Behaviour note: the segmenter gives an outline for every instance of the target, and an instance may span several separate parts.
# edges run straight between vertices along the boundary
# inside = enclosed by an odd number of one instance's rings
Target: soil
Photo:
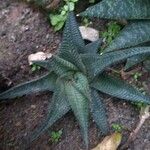
[[[27,4],[18,2],[14,0],[1,0],[0,11],[0,92],[1,92],[17,84],[37,77],[45,73],[45,70],[41,70],[34,73],[32,72],[27,60],[28,55],[40,51],[51,53],[56,52],[61,40],[61,32],[55,33],[44,15],[39,10],[32,8]],[[23,147],[22,143],[27,136],[46,118],[47,110],[47,106],[52,97],[52,93],[45,93],[36,94],[22,97],[8,104],[0,104],[0,150],[22,150]],[[49,133],[47,132],[39,137],[39,139],[32,143],[31,147],[28,149],[37,150],[76,150],[85,149],[80,134],[79,127],[72,113],[70,112],[52,127],[51,130],[56,131],[62,129],[63,133],[60,141],[56,143],[51,141]],[[123,135],[123,143],[126,141],[129,134],[134,128],[138,121],[139,111],[137,108],[130,104],[113,98],[111,99],[105,96],[104,101],[107,111],[109,125],[111,129],[112,123],[118,123],[123,125],[128,130],[124,130]],[[147,120],[139,133],[137,138],[130,146],[129,150],[149,150],[150,146],[150,120]],[[98,131],[92,119],[90,122],[90,146],[91,148],[97,145],[102,140],[103,136],[98,136]],[[98,26],[96,20],[96,24],[101,31],[104,28],[104,23],[100,22]],[[140,79],[149,84],[150,78]]]

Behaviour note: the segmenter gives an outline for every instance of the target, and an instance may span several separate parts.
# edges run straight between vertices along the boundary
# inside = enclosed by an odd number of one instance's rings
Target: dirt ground
[[[34,53],[39,51],[48,52],[54,53],[57,49],[60,43],[61,37],[61,32],[55,33],[52,28],[49,24],[46,17],[38,10],[31,7],[23,3],[18,2],[14,0],[1,0],[0,11],[0,92],[9,88],[17,84],[37,77],[46,72],[44,70],[38,71],[34,74],[28,64],[27,58],[29,54]],[[43,121],[46,116],[47,110],[47,105],[50,100],[51,102],[52,93],[48,93],[44,92],[44,93],[25,96],[14,101],[8,104],[0,104],[0,150],[22,150],[24,146],[20,143],[22,143],[30,133],[32,131]],[[60,141],[56,143],[51,142],[50,136],[47,132],[41,136],[38,140],[34,142],[29,149],[36,150],[79,150],[84,149],[82,141],[80,134],[79,127],[72,113],[70,112],[54,125],[51,129],[55,131],[62,129],[63,133],[62,137]],[[107,108],[108,121],[111,129],[112,123],[117,123],[121,124],[128,129],[123,132],[124,136],[123,141],[124,143],[126,141],[129,134],[134,128],[138,120],[139,111],[132,105],[128,103],[114,99],[110,101],[109,97],[104,97],[104,102]],[[150,150],[150,120],[147,120],[141,130],[137,138],[130,146],[129,150]],[[92,119],[90,122],[90,147],[94,147],[97,143],[101,141],[103,137],[98,137],[98,131]],[[150,82],[150,79],[147,79],[146,82]],[[103,26],[99,28],[104,28]]]

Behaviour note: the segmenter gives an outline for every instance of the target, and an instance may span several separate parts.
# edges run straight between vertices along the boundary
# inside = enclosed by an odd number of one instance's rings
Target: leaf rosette
[[[32,134],[29,139],[30,142],[34,140],[63,116],[69,111],[72,110],[76,118],[79,123],[83,139],[88,148],[88,136],[89,116],[90,114],[100,130],[103,134],[107,134],[108,130],[107,118],[103,97],[99,95],[98,91],[124,100],[137,102],[141,101],[145,103],[150,104],[150,97],[141,93],[131,86],[120,79],[108,75],[105,71],[106,68],[120,61],[123,61],[130,57],[137,55],[150,54],[150,47],[137,47],[137,48],[111,52],[100,55],[96,53],[101,44],[101,40],[96,41],[92,43],[86,45],[80,34],[78,26],[74,16],[73,12],[70,12],[64,29],[63,38],[62,43],[60,47],[57,55],[53,55],[49,60],[42,61],[38,61],[34,62],[36,64],[48,70],[48,73],[42,77],[38,79],[21,84],[10,89],[0,94],[0,102],[8,102],[13,99],[17,97],[42,91],[52,91],[53,93],[52,102],[49,104],[47,117],[40,127],[35,130]]]

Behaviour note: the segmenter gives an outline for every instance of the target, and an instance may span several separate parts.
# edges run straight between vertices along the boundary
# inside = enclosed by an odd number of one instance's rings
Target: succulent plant
[[[113,41],[108,46],[104,51],[105,52],[106,52],[123,49],[141,46],[149,46],[150,48],[150,27],[149,29],[150,23],[150,1],[148,0],[128,0],[124,1],[118,0],[102,0],[102,1],[88,8],[83,12],[79,15],[83,16],[109,19],[116,20],[122,20],[124,19],[128,21],[128,23]],[[147,59],[149,59],[150,55],[138,55],[128,59],[126,64],[125,69],[126,70],[135,65]]]
[[[53,55],[50,59],[43,61],[39,61],[33,62],[36,64],[47,69],[49,73],[38,79],[25,83],[21,84],[10,89],[0,94],[0,102],[8,102],[12,99],[24,95],[42,91],[50,91],[54,92],[53,96],[52,101],[49,105],[48,111],[48,115],[44,123],[38,128],[33,133],[31,137],[31,141],[35,139],[47,129],[51,126],[59,119],[63,116],[70,110],[72,110],[79,123],[84,141],[88,148],[88,131],[89,113],[95,122],[102,133],[106,134],[108,131],[107,117],[106,116],[105,107],[103,103],[103,98],[99,95],[98,91],[124,100],[136,102],[141,101],[150,104],[150,97],[141,93],[131,86],[120,79],[109,75],[105,71],[106,68],[114,64],[127,59],[129,57],[134,56],[138,54],[150,54],[150,47],[140,47],[118,51],[106,53],[102,55],[97,54],[97,51],[100,45],[100,40],[90,43],[86,45],[80,34],[78,26],[74,16],[73,12],[70,12],[64,29],[63,38],[62,43],[60,47],[57,55]]]

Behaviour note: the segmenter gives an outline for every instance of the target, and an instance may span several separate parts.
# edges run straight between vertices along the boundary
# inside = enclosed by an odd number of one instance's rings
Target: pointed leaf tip
[[[74,78],[76,79],[73,81],[66,82],[65,87],[65,91],[67,98],[68,101],[79,123],[84,142],[85,142],[86,146],[88,146],[88,130],[89,112],[89,100],[88,95],[90,94],[86,94],[89,92],[89,87],[88,82],[85,76],[80,73],[77,73]]]
[[[63,91],[65,89],[60,88],[61,86],[57,89],[60,89],[56,91],[55,92],[53,96],[51,104],[49,105],[47,118],[46,119],[41,125],[41,126],[36,129],[36,130],[32,132],[30,137],[29,138],[30,142],[34,141],[36,139],[50,127],[58,120],[67,113],[70,109],[70,107],[67,101],[66,102],[66,98]]]
[[[91,92],[91,98],[92,96],[91,105],[91,110],[92,116],[95,122],[100,130],[103,134],[107,134],[109,129],[108,126],[107,118],[106,113],[105,107],[102,101],[102,99],[99,95],[97,91],[93,89]]]
[[[145,103],[150,104],[150,96],[146,95],[144,95],[132,86],[128,84],[124,81],[120,79],[104,74],[102,75],[101,75],[90,85],[94,88],[102,92],[118,98],[123,99],[130,101],[137,102],[141,102]]]
[[[109,19],[114,19],[116,20],[121,19],[125,19],[129,20],[134,19],[150,19],[150,1],[148,0],[130,0],[126,1],[116,0],[102,0],[102,1],[93,6],[90,7],[85,10],[84,12],[80,13],[80,16],[96,17],[100,18]]]
[[[150,30],[149,25],[150,27],[150,21],[142,20],[143,21],[130,22],[127,26],[126,25],[123,29],[118,35],[110,44],[104,51],[107,52],[115,50],[119,50],[120,49],[132,47],[140,44],[143,43],[150,41]]]
[[[10,100],[11,99],[25,95],[38,92],[49,90],[47,91],[53,91],[55,88],[55,84],[57,76],[55,74],[51,73],[49,74],[48,74],[38,79],[33,80],[25,83],[23,83],[11,88],[8,90],[0,94],[0,102],[2,101],[6,102]]]

